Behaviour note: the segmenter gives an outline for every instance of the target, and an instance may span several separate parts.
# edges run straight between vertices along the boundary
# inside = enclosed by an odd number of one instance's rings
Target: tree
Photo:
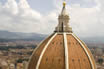
[[[22,63],[23,61],[23,59],[19,59],[18,58],[17,63]]]
[[[2,69],[2,67],[0,67],[0,69]]]
[[[99,58],[98,61],[99,64],[103,64],[104,60],[101,58]]]

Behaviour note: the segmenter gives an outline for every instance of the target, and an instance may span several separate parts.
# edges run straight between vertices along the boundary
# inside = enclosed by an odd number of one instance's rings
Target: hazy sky
[[[53,32],[55,27],[57,26],[58,22],[57,18],[61,11],[62,7],[62,0],[0,0],[0,30],[5,30],[17,32],[33,32],[40,33],[49,34]],[[67,0],[67,8],[70,14],[70,19],[71,17],[70,24],[72,26],[74,33],[75,33],[80,36],[103,36],[104,34],[104,7],[103,9],[104,4],[104,0]]]

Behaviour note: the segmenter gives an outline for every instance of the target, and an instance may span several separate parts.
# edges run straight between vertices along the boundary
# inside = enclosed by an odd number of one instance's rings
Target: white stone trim
[[[87,50],[79,39],[73,34],[72,34],[74,37],[80,44],[85,51],[85,52],[87,55],[91,63],[92,69],[94,69],[93,61],[92,61],[90,56]]]
[[[56,32],[51,38],[43,49],[41,53],[38,61],[36,67],[36,69],[39,69],[39,66],[43,56],[50,43],[57,34]]]
[[[74,33],[70,33],[66,32],[66,34],[72,34]]]
[[[30,62],[32,58],[32,57],[36,51],[41,45],[44,41],[45,40],[42,40],[37,47],[36,47],[31,56],[26,68],[27,69]],[[46,41],[48,38],[54,34],[55,33],[52,34],[49,36],[45,38]]]
[[[65,32],[57,32],[57,34],[61,34],[65,33],[67,34],[71,34],[73,33]]]
[[[68,58],[69,60],[68,56],[69,58],[68,53],[68,49],[67,42],[67,38],[66,33],[63,33],[64,38],[64,42],[65,52],[65,69],[69,69],[69,61]]]

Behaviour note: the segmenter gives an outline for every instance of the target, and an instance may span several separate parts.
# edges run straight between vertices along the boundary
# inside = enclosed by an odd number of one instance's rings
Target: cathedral
[[[39,44],[37,48],[34,51],[31,57],[30,58],[29,65],[28,63],[27,69],[96,69],[96,65],[93,57],[90,51],[84,42],[79,39],[73,32],[72,29],[69,24],[70,19],[69,14],[66,8],[66,2],[63,2],[63,7],[61,12],[58,18],[58,22],[59,22],[57,27],[55,29],[54,33],[52,34]]]

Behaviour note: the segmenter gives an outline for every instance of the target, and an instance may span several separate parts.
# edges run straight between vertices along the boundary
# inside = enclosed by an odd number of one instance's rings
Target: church
[[[66,8],[66,2],[63,2],[63,7],[61,12],[58,18],[58,22],[59,22],[57,27],[56,27],[54,32],[48,37],[38,45],[38,46],[34,51],[31,57],[30,58],[29,65],[28,63],[27,69],[96,69],[96,65],[93,57],[90,51],[84,42],[79,39],[73,32],[71,26],[69,25],[70,21],[70,17],[68,12]]]

